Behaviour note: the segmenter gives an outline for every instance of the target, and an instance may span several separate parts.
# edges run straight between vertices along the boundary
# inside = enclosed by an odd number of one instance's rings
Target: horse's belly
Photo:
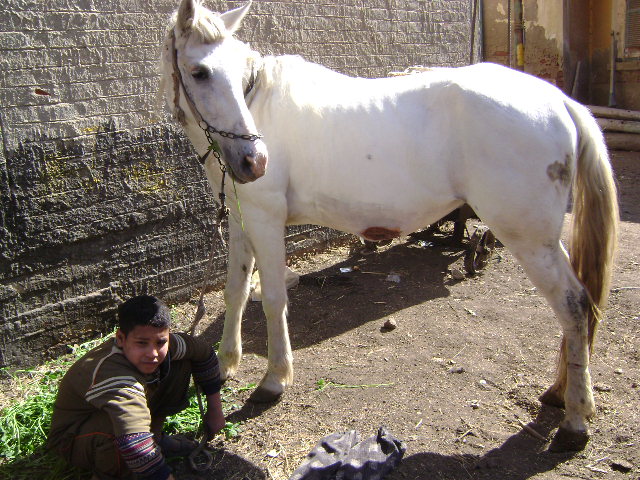
[[[388,240],[411,233],[439,220],[463,203],[459,200],[451,198],[447,200],[441,199],[424,202],[407,202],[389,201],[383,204],[376,202],[367,203],[361,200],[340,200],[324,197],[313,202],[298,204],[294,202],[289,203],[289,224],[315,224],[354,234],[372,241],[379,241]]]

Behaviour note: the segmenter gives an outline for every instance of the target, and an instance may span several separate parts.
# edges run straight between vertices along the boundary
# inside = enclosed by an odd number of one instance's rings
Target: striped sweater
[[[212,348],[203,341],[185,334],[171,334],[169,342],[169,353],[156,374],[146,375],[138,371],[126,358],[113,340],[109,340],[90,351],[70,368],[61,381],[54,409],[48,443],[49,448],[60,450],[66,446],[60,444],[98,410],[108,413],[112,425],[115,442],[128,468],[140,478],[164,480],[169,476],[169,470],[150,430],[151,416],[148,405],[162,381],[171,372],[171,362],[182,360],[191,360],[193,379],[207,395],[218,392],[221,386],[217,357]]]

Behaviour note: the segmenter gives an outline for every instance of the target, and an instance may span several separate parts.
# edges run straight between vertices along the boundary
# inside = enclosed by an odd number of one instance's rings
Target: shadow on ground
[[[497,474],[502,480],[525,480],[538,474],[553,470],[556,466],[572,458],[574,453],[555,453],[547,450],[548,444],[523,430],[511,437],[499,447],[491,450],[482,455],[443,455],[433,452],[419,453],[406,457],[396,471],[387,476],[387,480],[414,479],[444,479],[451,480],[486,479],[495,479]],[[563,416],[563,411],[557,408],[543,405],[535,420],[527,425],[543,437],[550,438],[553,431],[558,425]]]
[[[321,270],[302,275],[298,286],[289,291],[289,308],[288,323],[292,349],[302,349],[357,328],[369,322],[381,319],[397,311],[432,300],[449,296],[447,270],[464,255],[466,245],[450,245],[445,237],[437,236],[433,245],[425,247],[415,243],[403,243],[371,256],[354,255],[343,261]],[[242,325],[243,352],[266,356],[266,322],[261,303],[248,301]],[[201,335],[215,343],[221,338],[225,314],[221,313],[206,329]],[[397,274],[400,281],[396,283],[388,280],[389,274]],[[357,267],[351,272],[341,272],[341,269],[351,269]],[[371,278],[379,280],[372,283]]]

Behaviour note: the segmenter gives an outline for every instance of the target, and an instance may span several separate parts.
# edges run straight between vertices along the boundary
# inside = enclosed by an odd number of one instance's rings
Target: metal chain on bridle
[[[259,134],[238,134],[217,129],[209,124],[200,113],[190,96],[183,82],[182,76],[178,65],[175,30],[170,33],[173,69],[174,107],[174,116],[182,126],[186,125],[186,119],[184,111],[179,105],[181,88],[184,92],[184,97],[192,114],[203,131],[209,144],[206,153],[197,156],[199,161],[203,166],[211,153],[217,161],[222,174],[221,185],[219,195],[219,202],[214,231],[214,237],[206,271],[200,291],[200,295],[194,319],[188,332],[193,335],[198,324],[207,311],[204,302],[205,290],[212,272],[217,238],[225,249],[226,243],[222,234],[222,223],[228,217],[230,212],[226,204],[225,183],[227,171],[227,165],[222,157],[222,151],[214,135],[229,139],[255,141],[263,136]],[[197,448],[189,454],[188,458],[191,468],[195,471],[206,471],[211,465],[214,457],[205,448],[207,441],[205,414],[200,388],[196,386],[198,404],[203,424],[204,432]],[[245,98],[253,88],[257,77],[253,70],[248,86],[244,93]],[[204,463],[198,464],[196,460],[201,453],[206,457]]]
[[[184,92],[184,97],[193,116],[204,133],[209,145],[206,152],[202,155],[198,155],[200,163],[204,165],[209,155],[212,154],[218,163],[222,174],[218,212],[216,216],[215,233],[222,245],[226,247],[222,233],[222,222],[229,216],[229,210],[226,205],[225,183],[227,171],[227,166],[222,157],[222,152],[218,142],[212,135],[235,140],[243,140],[254,141],[263,137],[259,134],[239,134],[218,129],[209,124],[202,116],[189,94],[184,84],[178,64],[178,52],[175,45],[176,41],[175,29],[170,32],[171,46],[171,54],[173,66],[174,108],[174,117],[183,125],[187,124],[185,114],[179,103],[181,88]],[[211,273],[215,248],[215,241],[214,241],[203,285],[197,311],[191,329],[192,333],[195,329],[197,324],[205,313],[203,298],[206,284]],[[256,75],[254,70],[244,93],[245,97],[252,91],[256,81]]]

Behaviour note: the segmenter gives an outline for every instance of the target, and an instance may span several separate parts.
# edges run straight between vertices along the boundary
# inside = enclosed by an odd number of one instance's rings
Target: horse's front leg
[[[267,372],[249,399],[254,402],[270,402],[276,400],[293,381],[292,355],[286,316],[287,312],[287,294],[285,280],[285,270],[286,258],[284,236],[284,224],[268,225],[260,222],[260,232],[250,232],[255,252],[262,290],[262,305],[267,319],[268,351],[268,363]]]
[[[241,324],[242,316],[248,297],[250,289],[250,280],[254,264],[254,255],[249,242],[241,226],[230,217],[229,222],[229,239],[227,277],[224,293],[225,304],[226,308],[223,332],[218,354],[221,375],[223,379],[231,378],[238,369],[242,354],[241,335]]]

